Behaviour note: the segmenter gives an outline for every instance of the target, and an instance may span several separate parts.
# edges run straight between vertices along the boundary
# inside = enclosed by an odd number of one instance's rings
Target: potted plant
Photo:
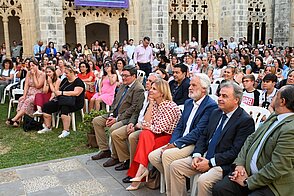
[[[106,114],[108,113],[104,110],[96,111],[98,110],[91,110],[90,113],[84,115],[84,119],[83,120],[78,126],[79,130],[80,130],[87,133],[88,144],[86,145],[90,148],[96,148],[98,147],[97,143],[93,126],[92,121],[95,117],[100,116],[104,114]]]

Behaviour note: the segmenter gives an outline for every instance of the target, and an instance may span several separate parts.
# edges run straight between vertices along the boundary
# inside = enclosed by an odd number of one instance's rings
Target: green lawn
[[[87,143],[86,132],[82,132],[78,129],[78,125],[81,120],[81,118],[78,111],[76,114],[77,125],[77,131],[75,132],[71,131],[71,135],[66,138],[61,139],[57,137],[61,132],[61,121],[60,124],[59,129],[53,129],[53,131],[49,133],[43,134],[39,134],[35,131],[28,132],[24,132],[21,127],[19,128],[8,127],[5,123],[7,116],[8,103],[4,104],[5,105],[0,104],[0,169],[5,168],[27,164],[44,161],[61,158],[84,154],[94,152],[99,150],[95,149],[89,149],[86,146]]]

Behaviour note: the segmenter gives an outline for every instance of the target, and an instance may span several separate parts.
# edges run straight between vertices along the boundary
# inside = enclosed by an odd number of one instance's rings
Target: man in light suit
[[[294,159],[294,147],[293,143],[294,139],[294,85],[286,85],[279,90],[271,105],[272,105],[276,112],[270,116],[246,141],[237,158],[234,162],[235,166],[234,172],[215,185],[213,189],[213,195],[217,196],[244,195],[256,196],[259,195],[269,196],[280,195],[286,196],[293,195],[294,177],[293,161]]]
[[[206,127],[210,116],[212,111],[218,107],[214,100],[209,97],[208,94],[210,87],[210,80],[206,74],[195,74],[192,78],[190,82],[189,91],[189,96],[191,99],[186,100],[182,116],[173,133],[170,141],[167,145],[155,150],[149,154],[149,159],[152,165],[156,167],[159,171],[165,175],[166,187],[166,191],[167,195],[170,195],[170,165],[173,161],[189,156],[193,152],[194,146],[200,135]]]
[[[138,108],[142,107],[144,99],[144,88],[140,82],[136,78],[137,74],[137,70],[130,66],[125,66],[122,71],[122,75],[123,83],[119,89],[115,97],[113,104],[113,111],[109,114],[107,114],[94,118],[92,122],[95,132],[97,142],[100,152],[96,155],[92,156],[92,160],[98,160],[104,158],[108,158],[111,156],[111,152],[109,146],[105,130],[106,127],[109,127],[109,131],[110,133],[115,130],[125,125],[130,121],[134,121],[130,118],[137,118],[140,110]],[[112,164],[116,164],[120,161],[115,160]],[[115,151],[115,147],[111,150]],[[116,151],[112,153],[117,154]]]
[[[201,174],[198,180],[197,187],[198,185],[198,195],[201,196],[211,195],[211,191],[213,184],[220,180],[229,172],[231,164],[237,156],[244,142],[249,135],[254,132],[254,120],[239,106],[241,102],[243,93],[242,88],[236,84],[231,82],[226,82],[221,85],[220,95],[218,101],[219,108],[213,111],[210,116],[208,125],[197,141],[192,156],[174,161],[170,164],[171,195],[179,196],[182,195],[187,195],[185,179],[196,174]]]

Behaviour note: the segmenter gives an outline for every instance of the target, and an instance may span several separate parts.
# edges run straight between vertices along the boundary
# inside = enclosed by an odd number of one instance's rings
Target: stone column
[[[198,41],[199,47],[201,47],[202,44],[201,39],[201,29],[202,21],[198,20]],[[200,48],[199,48],[199,49],[200,49]]]
[[[178,22],[178,26],[179,36],[178,40],[179,39],[178,41],[180,46],[182,43],[182,20],[179,19]]]
[[[262,23],[260,22],[258,23],[259,27],[259,34],[258,41],[261,40],[262,27]]]
[[[188,30],[189,42],[191,42],[192,36],[192,20],[189,20],[188,23]]]
[[[291,0],[281,0],[277,1],[274,1],[274,27],[274,45],[279,46],[284,46],[282,47],[289,46],[290,33],[291,15]]]
[[[115,40],[118,40],[119,36],[119,21],[117,18],[117,21],[113,21],[109,28],[109,34],[113,36],[110,36],[110,42],[111,44],[115,42]]]
[[[6,57],[9,58],[11,57],[10,45],[9,32],[8,23],[9,21],[7,17],[3,17],[2,19],[3,23],[4,33],[4,38],[6,46]]]
[[[252,27],[252,44],[254,47],[255,43],[255,22],[253,22]]]
[[[19,20],[21,28],[22,38],[29,38],[27,39],[23,39],[22,41],[23,47],[23,58],[28,57],[32,52],[30,51],[33,51],[33,48],[30,48],[30,44],[28,44],[28,39],[29,39],[30,35],[28,35],[28,33],[26,31],[25,25],[26,27],[28,22],[24,19],[21,19]]]
[[[248,0],[229,1],[225,0],[220,0],[220,5],[221,9],[220,16],[220,24],[224,25],[220,25],[220,31],[225,39],[227,38],[227,39],[231,36],[233,36],[238,43],[239,39],[239,38],[246,37],[247,37],[248,21]]]
[[[64,32],[65,30],[63,14],[63,1],[59,0],[36,0],[35,2],[36,12],[35,14],[38,19],[36,23],[36,28],[40,37],[41,41],[42,39],[46,45],[50,41],[54,42],[55,46],[59,51],[61,50],[61,46],[65,43],[65,37]]]

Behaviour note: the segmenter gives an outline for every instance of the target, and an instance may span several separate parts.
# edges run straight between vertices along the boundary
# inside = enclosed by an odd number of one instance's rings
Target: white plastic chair
[[[220,84],[222,81],[223,80],[225,79],[223,78],[216,78],[215,80],[214,78],[213,84]]]
[[[18,100],[16,99],[15,98],[16,95],[23,95],[23,89],[13,89],[12,92],[12,96],[9,103],[8,110],[8,119],[9,117],[10,119],[11,109],[13,105],[14,104],[18,104]]]
[[[214,94],[210,94],[212,95],[208,95],[217,103],[218,103],[218,96]]]
[[[72,126],[73,131],[76,131],[76,127],[75,116],[75,112],[71,112],[73,113],[70,113],[71,118]],[[58,128],[59,126],[60,116],[58,115],[56,115],[57,120],[56,121],[56,127],[54,128]]]
[[[265,116],[267,118],[271,115],[270,111],[264,108],[257,106],[250,106],[244,105],[242,106],[245,111],[252,117],[255,123],[255,131],[259,126],[263,117]]]
[[[184,104],[180,105],[178,105],[178,106],[182,113],[184,109]]]
[[[141,70],[137,70],[137,78],[142,84],[144,79],[145,75],[145,72]]]
[[[210,88],[211,86],[211,95],[216,95],[216,94],[219,84],[211,84]]]
[[[12,87],[18,84],[17,78],[16,76],[18,72],[15,72],[14,75],[13,79],[11,83],[5,87],[2,98],[1,103],[2,104],[4,104],[5,103],[6,95],[9,95],[9,93]],[[23,81],[20,82],[24,82],[24,78]],[[22,87],[21,89],[23,89]]]

